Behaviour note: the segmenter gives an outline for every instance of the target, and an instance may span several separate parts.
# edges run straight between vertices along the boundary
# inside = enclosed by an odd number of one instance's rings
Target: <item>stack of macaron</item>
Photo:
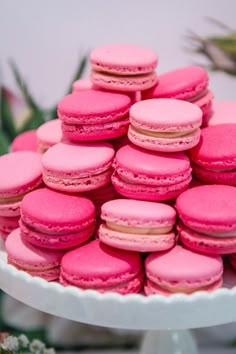
[[[90,57],[91,69],[91,79],[74,82],[73,92],[60,100],[58,107],[58,119],[44,124],[36,131],[40,165],[40,179],[36,185],[25,191],[7,194],[0,176],[0,213],[4,204],[14,205],[20,193],[20,210],[17,203],[17,221],[7,232],[12,231],[5,241],[9,264],[34,276],[39,276],[49,281],[58,279],[63,286],[75,286],[81,289],[93,289],[103,293],[111,291],[122,294],[135,293],[168,295],[179,292],[189,294],[199,290],[212,291],[222,285],[223,263],[221,255],[229,255],[230,264],[236,269],[236,205],[235,152],[232,142],[236,134],[235,125],[213,126],[201,129],[202,125],[206,125],[211,112],[213,95],[208,89],[208,76],[204,69],[192,66],[175,70],[158,76],[155,72],[159,58],[152,50],[136,46],[119,44],[100,47],[93,50]],[[191,184],[192,172],[197,181]],[[24,170],[24,162],[18,166]],[[0,159],[9,158],[11,153]],[[0,232],[2,223],[0,214]]]

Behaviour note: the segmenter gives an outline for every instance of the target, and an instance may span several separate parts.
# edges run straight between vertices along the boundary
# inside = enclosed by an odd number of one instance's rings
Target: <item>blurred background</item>
[[[7,151],[12,140],[20,132],[38,127],[44,120],[56,118],[56,103],[70,90],[72,82],[78,77],[87,77],[89,65],[86,59],[91,49],[97,46],[114,42],[137,44],[152,48],[159,54],[158,72],[161,73],[179,67],[193,64],[202,65],[209,69],[210,86],[217,100],[236,100],[236,0],[181,0],[177,1],[151,0],[147,1],[135,0],[120,1],[116,0],[49,0],[0,0],[0,69],[1,101],[0,154]],[[60,348],[114,347],[131,348],[139,344],[140,335],[122,331],[116,332],[108,330],[74,324],[38,313],[7,298],[1,296],[1,330],[36,331],[37,335],[47,337]],[[231,345],[236,338],[236,326],[229,326],[219,330],[215,329],[204,331],[205,337],[201,337],[203,342],[212,342]],[[23,321],[25,326],[21,328]]]

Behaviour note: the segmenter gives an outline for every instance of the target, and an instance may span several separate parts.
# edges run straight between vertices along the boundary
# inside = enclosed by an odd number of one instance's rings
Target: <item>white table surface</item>
[[[106,351],[102,350],[104,351],[89,351],[71,352],[66,352],[62,354],[138,354],[138,352],[134,351]],[[199,350],[199,354],[234,354],[236,353],[236,349],[226,349],[218,347],[216,348],[204,349],[200,350],[202,349]]]

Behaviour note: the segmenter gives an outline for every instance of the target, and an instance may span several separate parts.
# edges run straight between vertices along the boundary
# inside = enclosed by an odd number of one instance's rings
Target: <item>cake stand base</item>
[[[198,353],[196,344],[194,338],[189,330],[167,330],[163,331],[148,331],[145,336],[141,348],[141,354],[196,354]]]

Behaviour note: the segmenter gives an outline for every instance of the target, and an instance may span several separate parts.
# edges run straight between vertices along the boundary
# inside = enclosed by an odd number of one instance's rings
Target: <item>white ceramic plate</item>
[[[14,266],[7,265],[5,251],[0,251],[0,288],[11,296],[24,303],[32,307],[50,314],[76,321],[102,326],[118,328],[141,329],[180,329],[204,327],[236,321],[236,288],[231,287],[236,283],[236,275],[229,271],[226,275],[223,288],[210,293],[200,291],[191,295],[177,294],[167,297],[156,295],[146,297],[139,294],[129,295],[124,296],[113,293],[101,294],[95,291],[89,290],[83,291],[73,287],[64,287],[58,283],[54,282],[48,282],[40,278],[31,276],[25,272],[17,270]]]

